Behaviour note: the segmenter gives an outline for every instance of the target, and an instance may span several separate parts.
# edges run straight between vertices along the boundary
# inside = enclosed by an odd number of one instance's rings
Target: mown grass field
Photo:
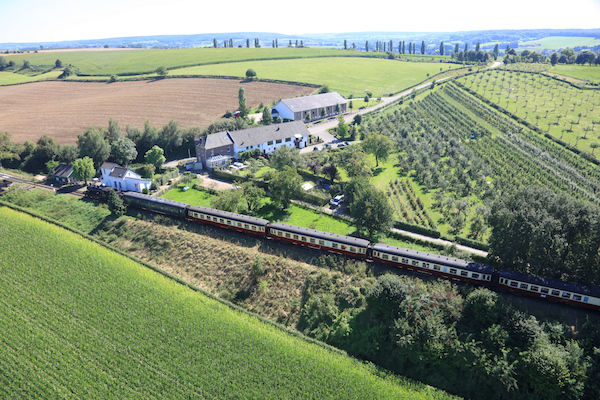
[[[600,67],[596,66],[592,66],[584,65],[586,66],[576,65],[564,65],[558,64],[550,68],[550,72],[571,77],[582,80],[594,82],[600,82]]]
[[[72,64],[77,69],[79,74],[88,75],[128,75],[152,72],[161,66],[171,68],[195,65],[233,62],[258,59],[296,58],[311,57],[359,55],[373,57],[381,57],[382,53],[368,53],[344,50],[317,48],[294,48],[282,47],[277,49],[269,48],[206,48],[184,49],[162,49],[87,51],[45,52],[10,55],[5,55],[6,60],[14,60],[17,65],[21,65],[25,59],[34,65],[41,65],[54,66],[56,59],[60,59],[64,65]]]
[[[325,57],[327,58],[310,58],[295,60],[281,60],[255,61],[199,66],[172,70],[169,74],[178,75],[204,75],[245,76],[245,72],[250,68],[254,69],[258,78],[262,78],[311,83],[321,85],[327,85],[332,91],[336,91],[346,96],[363,97],[368,89],[376,97],[396,92],[413,85],[436,73],[459,67],[457,64],[418,62],[405,62],[383,59],[360,58],[356,57],[344,58]]]
[[[450,396],[426,387],[413,387],[394,377],[380,378],[374,370],[352,359],[291,336],[246,314],[242,314],[81,237],[58,227],[6,208],[0,208],[0,233],[5,251],[0,253],[0,285],[3,295],[0,305],[0,324],[3,333],[0,357],[3,373],[0,388],[3,397],[122,398],[374,398],[445,398]]]
[[[551,36],[540,39],[519,42],[519,50],[523,49],[536,50],[536,51],[548,49],[553,50],[557,50],[568,47],[585,46],[595,46],[600,45],[600,39],[591,37],[561,36]]]
[[[508,71],[488,71],[463,78],[459,80],[468,87],[509,111],[535,125],[543,131],[583,151],[594,154],[597,152],[596,147],[600,145],[600,92],[596,90],[581,90],[564,83],[543,75]]]
[[[8,85],[32,82],[51,79],[55,79],[63,72],[58,70],[54,70],[56,71],[51,71],[37,75],[32,76],[23,74],[3,71],[0,71],[0,85]]]

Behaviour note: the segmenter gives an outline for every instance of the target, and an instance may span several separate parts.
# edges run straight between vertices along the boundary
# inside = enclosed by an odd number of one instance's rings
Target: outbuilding
[[[321,94],[300,97],[281,100],[271,110],[273,118],[280,117],[284,120],[303,121],[308,122],[347,112],[347,99],[335,92],[330,92]]]

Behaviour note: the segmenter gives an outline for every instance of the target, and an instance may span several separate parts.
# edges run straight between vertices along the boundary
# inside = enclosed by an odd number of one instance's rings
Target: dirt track
[[[117,120],[123,129],[128,125],[142,128],[146,119],[157,128],[174,119],[181,127],[206,126],[223,115],[224,111],[237,109],[239,87],[244,86],[249,106],[254,107],[261,102],[268,104],[281,98],[292,97],[312,92],[314,88],[290,85],[259,82],[242,83],[238,80],[189,78],[185,79],[167,79],[155,81],[142,81],[107,83],[69,82],[42,82],[0,87],[0,131],[10,132],[13,141],[22,142],[28,139],[34,141],[44,134],[54,137],[60,144],[75,143],[77,136],[90,126],[107,126],[109,118]]]

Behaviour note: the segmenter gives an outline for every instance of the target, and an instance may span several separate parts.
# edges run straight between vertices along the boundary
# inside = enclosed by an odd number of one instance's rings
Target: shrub
[[[256,72],[252,69],[251,68],[247,70],[245,74],[247,79],[251,80],[256,78],[257,75]]]
[[[139,174],[142,178],[149,179],[151,179],[154,175],[155,171],[155,167],[153,165],[149,164],[145,164],[140,167],[136,168],[135,172]]]

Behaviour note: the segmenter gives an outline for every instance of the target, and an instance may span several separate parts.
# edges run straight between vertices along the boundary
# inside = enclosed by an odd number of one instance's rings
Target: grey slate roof
[[[115,166],[117,167],[114,167],[110,174],[111,177],[115,177],[120,178],[124,177],[127,172],[127,169],[123,167],[119,166]]]
[[[359,238],[342,235],[316,230],[310,228],[298,227],[298,226],[281,223],[271,223],[269,226],[270,229],[276,229],[307,236],[315,237],[320,239],[338,242],[357,247],[366,248],[369,246],[370,242],[367,240]]]
[[[337,104],[343,104],[347,102],[347,100],[339,94],[335,92],[331,92],[329,93],[319,94],[311,96],[306,96],[281,100],[282,103],[287,106],[290,111],[297,112],[309,110],[331,106],[335,106]]]
[[[72,176],[73,170],[73,166],[65,164],[60,164],[52,171],[51,175],[58,177],[64,178],[68,178]]]
[[[234,143],[239,147],[245,147],[263,144],[268,141],[293,137],[298,134],[302,136],[308,136],[308,130],[302,121],[294,121],[292,122],[255,127],[236,131],[224,131],[211,134],[207,136],[204,148],[209,149],[220,147]]]

